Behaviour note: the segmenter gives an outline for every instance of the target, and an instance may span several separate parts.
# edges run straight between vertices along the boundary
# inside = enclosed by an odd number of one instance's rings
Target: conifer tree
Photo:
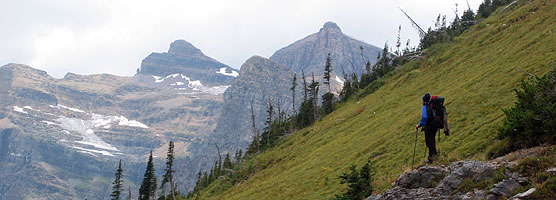
[[[371,184],[373,180],[374,172],[373,168],[369,160],[362,168],[359,172],[356,168],[356,165],[352,165],[349,169],[350,169],[350,173],[344,173],[340,176],[341,180],[340,184],[347,184],[348,186],[347,191],[341,195],[336,195],[336,200],[362,200],[366,198],[371,195],[372,195],[373,189]]]
[[[150,199],[156,199],[157,186],[157,178],[158,177],[154,176],[154,172],[153,174],[153,176],[150,192]]]
[[[165,187],[167,183],[170,183],[170,191],[172,194],[172,199],[175,200],[175,190],[173,180],[173,173],[175,172],[172,167],[173,167],[173,162],[175,158],[174,151],[174,142],[170,141],[168,146],[168,150],[166,160],[166,166],[165,173],[163,176],[163,180],[162,180],[160,188],[164,197],[166,197],[166,192]]]
[[[353,94],[353,90],[352,86],[351,81],[348,75],[344,73],[344,84],[342,89],[340,93],[341,102],[342,101],[347,101],[352,94]]]
[[[128,187],[128,196],[127,200],[131,200],[132,198],[131,188],[129,184]]]
[[[253,105],[253,101],[252,98],[250,102],[251,112],[252,128],[253,134],[252,141],[250,144],[246,153],[247,154],[258,153],[256,154],[260,153],[260,146],[259,131],[256,126],[256,122]],[[241,156],[238,157],[241,158]]]
[[[372,82],[371,75],[371,70],[370,65],[371,65],[370,61],[367,61],[367,63],[365,67],[366,73],[363,73],[361,76],[360,84],[361,88],[364,88]]]
[[[272,133],[272,128],[273,118],[274,108],[270,99],[269,97],[268,102],[267,111],[267,117],[265,123],[265,127],[263,133],[263,141],[261,145],[264,147],[269,147],[271,142],[270,141],[270,137]]]
[[[401,56],[400,45],[401,47],[401,25],[399,25],[398,34],[396,45],[397,50],[396,50],[395,54],[397,55],[395,56]]]
[[[302,72],[302,78],[304,90],[304,101],[307,101],[308,97],[308,88],[305,75],[303,69]]]
[[[309,87],[310,89],[311,95],[310,99],[311,98],[313,105],[312,112],[313,110],[313,120],[316,120],[317,118],[317,104],[319,88],[319,82],[316,82],[314,77],[314,73],[312,73],[312,81]]]
[[[292,83],[292,87],[290,89],[292,92],[292,112],[295,116],[296,111],[295,106],[295,95],[297,83],[296,73],[294,73],[294,75]]]
[[[122,163],[121,159],[120,159],[118,168],[115,174],[115,178],[116,177],[113,183],[113,191],[111,195],[110,195],[112,200],[120,200],[120,195],[121,195],[123,179],[122,176],[123,176],[122,171],[123,173],[122,167]]]
[[[232,164],[231,159],[229,153],[227,153],[225,159],[224,158],[223,168],[226,169],[232,169]]]
[[[326,61],[324,72],[324,84],[328,86],[328,92],[331,92],[331,88],[330,83],[331,74],[332,70],[331,63],[330,53],[329,52]]]
[[[139,200],[149,200],[154,199],[154,195],[156,190],[156,179],[153,161],[152,150],[151,152],[148,161],[146,171],[145,170],[144,178],[139,190]]]

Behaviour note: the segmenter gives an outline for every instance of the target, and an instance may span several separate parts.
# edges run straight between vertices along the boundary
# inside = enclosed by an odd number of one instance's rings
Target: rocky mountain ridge
[[[376,63],[376,56],[381,49],[354,39],[342,33],[338,25],[333,22],[326,22],[319,31],[278,50],[268,59],[257,56],[250,58],[242,65],[240,74],[224,95],[224,101],[223,114],[220,118],[212,138],[217,143],[225,147],[229,151],[233,152],[239,149],[245,149],[251,140],[252,134],[251,116],[249,102],[252,98],[257,122],[257,128],[262,130],[266,116],[265,112],[270,98],[275,109],[279,103],[289,116],[292,112],[291,97],[292,93],[291,88],[294,74],[297,74],[296,103],[298,108],[302,101],[302,73],[305,74],[307,82],[311,82],[313,73],[316,81],[320,81],[322,85],[322,77],[328,52],[331,54],[333,70],[331,84],[333,88],[331,92],[338,94],[344,82],[342,72],[349,74],[354,73],[360,75],[364,70],[365,65],[368,61],[372,63]],[[328,92],[321,86],[320,95]]]
[[[170,140],[175,141],[178,148],[176,162],[180,183],[181,190],[186,190],[194,181],[195,172],[200,170],[203,166],[186,162],[191,155],[190,144],[207,136],[216,126],[216,121],[221,112],[223,92],[230,86],[225,84],[237,76],[237,72],[223,65],[216,65],[206,68],[199,66],[208,61],[200,51],[183,45],[178,41],[173,44],[169,53],[176,57],[183,57],[190,54],[188,67],[194,68],[199,76],[212,76],[202,80],[193,78],[190,74],[176,73],[162,77],[148,74],[141,74],[131,77],[121,77],[107,74],[89,75],[66,74],[64,78],[56,79],[44,72],[25,65],[11,64],[0,67],[0,126],[1,150],[0,163],[4,166],[0,173],[0,199],[35,198],[66,199],[103,199],[109,195],[110,181],[113,175],[114,164],[121,158],[124,164],[125,181],[135,191],[141,180],[145,159],[149,151],[154,150],[157,164],[161,170],[166,149],[164,145]]]
[[[194,184],[196,173],[201,170],[207,170],[214,162],[214,143],[219,144],[226,152],[246,148],[251,136],[250,104],[252,100],[258,129],[263,129],[266,107],[269,99],[276,108],[278,102],[284,111],[291,114],[291,81],[294,73],[298,73],[298,84],[301,85],[300,69],[305,70],[308,82],[310,73],[315,71],[316,80],[320,79],[325,58],[318,58],[310,54],[326,55],[330,49],[352,49],[332,58],[344,61],[362,45],[366,50],[368,45],[340,38],[348,37],[328,22],[316,36],[322,37],[314,44],[325,42],[332,45],[318,46],[310,50],[288,47],[276,56],[276,61],[257,56],[250,58],[243,64],[240,72],[205,55],[190,43],[183,40],[174,41],[166,53],[153,53],[146,57],[134,77],[121,77],[107,74],[89,75],[66,74],[61,80],[53,78],[43,71],[19,64],[10,64],[0,67],[0,145],[0,162],[4,167],[0,172],[0,198],[12,199],[24,196],[29,198],[76,199],[103,199],[107,194],[117,159],[123,158],[126,181],[134,191],[141,180],[146,155],[153,149],[160,169],[165,153],[166,143],[170,140],[176,141],[178,159],[176,163],[180,188],[184,192]],[[304,55],[314,60],[296,60],[296,51],[307,51]],[[343,80],[336,75],[334,85],[339,88]],[[298,104],[302,97],[299,85],[296,94]],[[297,64],[289,66],[275,61]],[[343,41],[350,41],[349,46],[343,46]],[[317,48],[328,48],[321,51]]]
[[[372,66],[377,60],[377,56],[383,49],[352,38],[343,33],[339,26],[333,22],[326,22],[318,32],[310,35],[276,51],[269,59],[288,67],[288,68],[300,75],[303,71],[307,77],[314,73],[317,80],[321,80],[323,73],[327,56],[329,53],[332,60],[332,77],[342,80],[344,74],[351,75],[353,72],[359,76],[364,72],[366,63],[370,62]],[[334,90],[340,91],[342,85],[342,81],[333,81]]]
[[[184,40],[177,40],[170,44],[169,52],[159,53],[152,53],[143,60],[140,67],[137,71],[137,75],[151,75],[157,77],[165,77],[172,74],[182,74],[187,76],[194,80],[197,80],[209,86],[224,85],[229,85],[238,76],[238,72],[234,69],[205,55],[197,48],[190,43]]]

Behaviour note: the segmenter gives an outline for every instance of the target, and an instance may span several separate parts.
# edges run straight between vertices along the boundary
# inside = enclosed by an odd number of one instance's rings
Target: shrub
[[[546,143],[554,143],[556,139],[556,70],[551,71],[540,78],[535,77],[528,81],[522,81],[520,89],[515,90],[518,100],[513,108],[508,109],[504,109],[506,118],[503,124],[499,129],[499,138],[509,138],[510,142],[509,147],[515,150],[516,149],[530,147]]]
[[[349,169],[350,169],[350,173],[344,173],[340,176],[341,180],[341,184],[348,184],[348,188],[346,192],[341,195],[336,195],[336,200],[362,200],[372,195],[373,189],[371,184],[373,180],[374,172],[373,168],[369,159],[366,164],[359,171],[356,169],[356,165],[352,165]]]
[[[541,172],[546,169],[551,165],[551,160],[546,157],[542,156],[544,157],[530,157],[526,158],[519,162],[518,166],[517,167],[517,171],[521,174],[530,177],[534,176],[538,173]]]

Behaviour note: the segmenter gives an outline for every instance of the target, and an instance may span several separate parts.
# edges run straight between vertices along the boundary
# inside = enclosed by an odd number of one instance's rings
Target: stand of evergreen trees
[[[152,151],[150,153],[145,172],[143,180],[139,189],[138,199],[143,200],[168,200],[185,199],[184,195],[178,190],[177,191],[177,186],[174,182],[174,176],[175,170],[173,170],[173,163],[175,158],[174,149],[174,142],[170,140],[166,160],[166,165],[165,174],[161,177],[163,178],[161,184],[160,188],[157,187],[157,178],[155,174]],[[123,189],[122,187],[123,183],[123,172],[121,159],[117,170],[115,174],[115,180],[113,183],[113,191],[110,196],[112,200],[120,200]],[[131,198],[131,188],[132,187],[128,186],[128,192],[127,199],[130,200]],[[157,193],[160,189],[160,195],[157,199]],[[168,195],[167,192],[167,186],[170,187]]]
[[[265,126],[260,134],[255,122],[255,117],[251,101],[251,115],[253,132],[252,141],[244,155],[241,150],[236,152],[233,159],[227,154],[225,160],[217,160],[209,172],[199,172],[197,178],[197,183],[193,190],[187,195],[188,199],[194,199],[200,195],[199,192],[217,180],[227,181],[229,186],[236,184],[250,177],[256,170],[252,165],[244,166],[244,162],[254,155],[258,154],[275,146],[281,140],[293,132],[302,129],[311,125],[317,120],[334,111],[337,100],[336,96],[331,91],[330,81],[332,70],[332,60],[328,53],[323,75],[323,82],[327,92],[321,97],[322,101],[319,105],[319,99],[320,83],[315,80],[315,73],[311,74],[311,80],[309,83],[305,74],[302,70],[302,84],[297,83],[297,74],[294,74],[292,82],[292,107],[293,111],[287,116],[286,110],[282,108],[280,100],[273,102],[269,99],[267,105]],[[295,101],[296,87],[300,85],[303,93],[303,100],[300,107],[296,110]]]

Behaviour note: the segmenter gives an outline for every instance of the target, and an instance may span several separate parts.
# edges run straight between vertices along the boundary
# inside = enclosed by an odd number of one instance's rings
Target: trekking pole
[[[414,145],[414,151],[412,161],[412,169],[411,167],[412,171],[414,167],[414,162],[416,149],[416,145],[418,136],[418,128],[416,131],[416,137]]]
[[[440,153],[439,149],[440,137],[440,129],[438,129],[438,141],[436,146],[437,150],[437,154],[439,154]]]
[[[426,155],[428,148],[425,144],[424,154],[424,158],[426,158]]]

